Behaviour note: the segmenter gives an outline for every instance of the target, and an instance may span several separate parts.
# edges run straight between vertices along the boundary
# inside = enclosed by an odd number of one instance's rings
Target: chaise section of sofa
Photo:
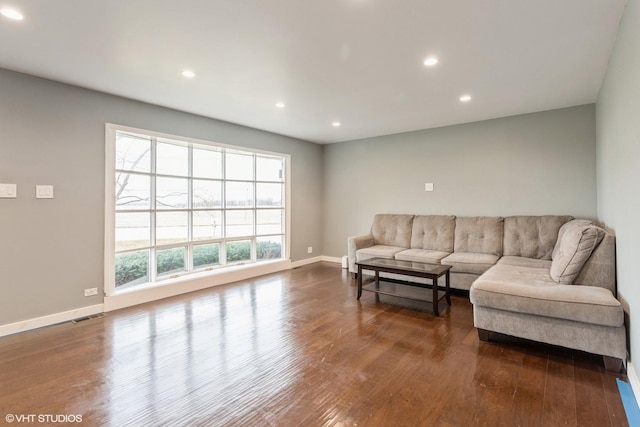
[[[537,218],[538,228],[541,220],[547,224],[541,229],[537,245],[531,245],[533,234],[527,239],[526,248],[515,238],[508,245],[505,233],[505,256],[473,283],[469,295],[474,308],[474,325],[478,330],[480,339],[488,340],[491,332],[499,333],[585,351],[603,356],[607,371],[619,372],[626,357],[626,336],[622,306],[615,296],[615,239],[613,235],[583,220],[569,221],[559,226],[562,221],[558,218]],[[577,228],[578,241],[573,244],[563,241],[562,227]],[[523,222],[523,218],[518,218],[520,234],[523,229],[532,232],[532,217]],[[553,228],[560,239],[552,245]],[[552,274],[554,270],[560,271],[559,275]]]

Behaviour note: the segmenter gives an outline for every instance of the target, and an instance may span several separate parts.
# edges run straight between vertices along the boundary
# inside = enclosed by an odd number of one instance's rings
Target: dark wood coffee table
[[[440,299],[445,298],[448,305],[451,305],[450,294],[450,276],[449,271],[452,266],[378,258],[373,258],[356,262],[358,269],[358,286],[357,299],[359,300],[362,294],[362,289],[376,293],[417,300],[432,302],[435,316],[439,316],[438,304]],[[380,280],[379,272],[385,272],[432,279],[432,285],[410,282],[397,283]],[[362,287],[362,270],[373,270],[375,274],[373,282]],[[437,281],[444,274],[445,278],[445,288],[439,287]],[[415,288],[432,288],[431,293]]]

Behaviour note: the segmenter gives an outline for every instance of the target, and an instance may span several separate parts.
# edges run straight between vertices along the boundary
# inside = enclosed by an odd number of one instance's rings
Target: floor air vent
[[[87,320],[105,317],[105,315],[104,313],[100,313],[98,314],[87,316],[82,317],[72,320],[72,323],[76,324]]]

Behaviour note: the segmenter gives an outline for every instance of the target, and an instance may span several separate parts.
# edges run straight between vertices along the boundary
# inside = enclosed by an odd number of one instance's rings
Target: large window
[[[107,125],[107,191],[113,194],[107,196],[107,239],[109,250],[107,267],[112,269],[110,289],[115,291],[148,284],[194,272],[211,270],[233,265],[286,259],[286,180],[287,156],[207,143]]]

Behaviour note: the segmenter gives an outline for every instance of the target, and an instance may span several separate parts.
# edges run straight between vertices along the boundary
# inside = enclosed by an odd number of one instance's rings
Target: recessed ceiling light
[[[432,56],[425,59],[424,64],[426,66],[430,67],[435,65],[439,62],[437,57]]]
[[[0,10],[1,14],[6,17],[13,20],[23,20],[23,15],[19,12],[13,9],[5,8],[4,8]]]
[[[341,125],[342,124],[338,121],[334,121],[332,124],[333,127],[340,127]]]
[[[471,96],[469,95],[462,95],[464,96],[460,96],[459,100],[462,102],[469,102],[471,100]]]
[[[283,102],[279,102],[275,104],[276,107],[281,109],[284,108],[285,108],[285,104]]]
[[[182,76],[186,78],[193,78],[195,77],[195,73],[193,71],[189,70],[185,70],[183,71],[182,72]]]

